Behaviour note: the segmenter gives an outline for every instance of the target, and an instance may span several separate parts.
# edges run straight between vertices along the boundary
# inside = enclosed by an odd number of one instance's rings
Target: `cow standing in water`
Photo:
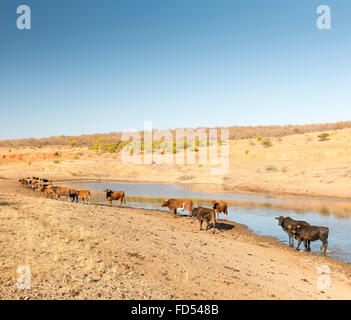
[[[163,201],[161,207],[167,207],[173,212],[175,219],[177,216],[177,209],[178,209],[182,211],[188,210],[188,216],[192,216],[193,204],[192,200],[184,199],[168,199]]]
[[[224,217],[226,221],[227,217],[227,213],[228,213],[227,207],[227,203],[222,201],[212,200],[211,205],[212,203],[212,208],[214,209],[217,216],[217,219],[219,219],[219,213],[224,213]]]
[[[120,200],[120,206],[122,206],[126,205],[125,194],[125,192],[121,191],[113,191],[109,189],[105,189],[104,192],[106,193],[106,197],[112,207],[112,201],[115,200]]]

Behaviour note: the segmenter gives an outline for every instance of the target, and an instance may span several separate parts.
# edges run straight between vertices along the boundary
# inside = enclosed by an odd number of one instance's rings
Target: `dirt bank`
[[[252,233],[243,225],[222,223],[216,235],[209,231],[200,232],[197,221],[185,217],[174,219],[168,213],[160,211],[75,204],[43,198],[38,194],[19,186],[14,181],[0,180],[0,298],[5,299],[198,299],[351,299],[351,265],[326,257],[322,257],[288,248],[271,238],[258,236]],[[31,290],[19,290],[15,284],[19,275],[15,272],[20,265],[27,265],[31,272]],[[317,279],[322,275],[317,273],[317,267],[327,265],[331,271],[331,288],[320,290],[317,286]]]
[[[85,147],[54,146],[39,148],[0,148],[0,177],[16,179],[20,176],[34,175],[47,177],[54,180],[63,179],[86,179],[131,181],[136,182],[145,181],[152,182],[206,184],[212,186],[218,190],[268,193],[281,196],[287,195],[351,199],[351,150],[349,146],[351,142],[351,128],[329,132],[328,141],[320,141],[319,132],[306,134],[299,134],[277,138],[271,138],[269,147],[265,146],[261,140],[253,139],[234,140],[230,141],[229,152],[229,171],[224,175],[211,175],[211,163],[203,164],[196,163],[181,165],[175,163],[167,164],[126,164],[121,160],[121,153],[113,153],[99,154]],[[169,158],[173,154],[165,154]]]

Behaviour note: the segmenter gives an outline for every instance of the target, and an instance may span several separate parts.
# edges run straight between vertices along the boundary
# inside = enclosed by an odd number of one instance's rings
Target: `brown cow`
[[[59,199],[63,196],[66,197],[70,202],[70,197],[69,190],[68,188],[56,186],[53,186],[51,187],[52,193],[56,199],[61,200]]]
[[[113,191],[109,189],[104,189],[106,190],[102,191],[106,193],[106,197],[112,207],[112,201],[115,200],[120,200],[120,206],[122,206],[126,205],[125,194],[125,192],[121,191]]]
[[[187,210],[188,212],[188,216],[192,216],[193,204],[192,200],[184,199],[168,199],[162,201],[161,207],[167,207],[170,209],[169,210],[173,211],[175,219],[177,216],[177,209],[181,210],[182,211]]]
[[[79,190],[78,193],[78,198],[80,198],[82,203],[90,204],[90,191],[88,190]]]
[[[40,190],[46,197],[47,199],[49,195],[52,195],[52,191],[51,186],[47,185],[43,185],[43,186],[39,188],[39,192]]]
[[[20,185],[27,186],[27,180],[23,178],[20,178],[18,182],[19,182]]]
[[[193,209],[193,216],[196,216],[200,223],[200,230],[204,230],[202,228],[202,224],[205,219],[207,223],[206,230],[209,228],[210,223],[212,223],[213,229],[213,233],[215,233],[216,221],[216,214],[214,209],[201,207],[200,206],[198,207]]]
[[[217,219],[219,219],[219,213],[224,213],[224,218],[227,219],[227,203],[222,201],[212,200],[211,205],[212,203],[212,208],[214,209],[216,214],[217,214]]]

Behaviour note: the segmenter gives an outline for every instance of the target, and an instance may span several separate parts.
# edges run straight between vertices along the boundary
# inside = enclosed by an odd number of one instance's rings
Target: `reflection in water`
[[[228,220],[234,221],[248,226],[251,230],[260,235],[272,236],[287,244],[287,235],[278,225],[274,217],[279,216],[289,216],[294,219],[303,220],[308,221],[311,225],[324,226],[329,228],[329,244],[327,254],[334,257],[351,263],[351,219],[348,202],[338,200],[334,201],[318,200],[310,199],[306,200],[294,199],[278,199],[271,197],[264,197],[233,193],[208,193],[198,191],[198,188],[193,189],[191,185],[154,184],[124,183],[117,184],[93,184],[79,185],[82,187],[101,191],[107,188],[114,190],[122,190],[126,192],[127,206],[138,208],[168,210],[160,207],[161,198],[187,198],[192,199],[195,205],[210,206],[210,201],[214,198],[218,200],[227,200],[229,207]],[[92,200],[93,203],[107,203],[104,193],[94,193]],[[311,243],[312,252],[319,253],[320,241],[316,241]]]

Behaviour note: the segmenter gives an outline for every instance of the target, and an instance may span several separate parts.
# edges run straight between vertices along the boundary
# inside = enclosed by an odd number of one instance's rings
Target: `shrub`
[[[54,160],[54,164],[59,164],[60,162],[60,160]]]
[[[28,161],[27,164],[30,165],[32,164],[31,161]]]
[[[10,153],[13,151],[10,149],[7,151]]]
[[[265,168],[266,171],[269,172],[276,172],[279,170],[273,165],[267,165]]]
[[[74,155],[73,158],[74,160],[78,160],[79,158],[79,156],[78,155]]]
[[[323,133],[319,135],[318,134],[319,141],[328,141],[330,136],[330,134],[328,133]]]
[[[245,150],[245,154],[249,154],[250,151],[249,150]]]
[[[262,137],[260,135],[258,138],[257,136],[257,141],[261,141],[262,139]]]
[[[274,146],[273,145],[270,139],[267,138],[262,141],[262,145],[267,148],[270,147]]]

